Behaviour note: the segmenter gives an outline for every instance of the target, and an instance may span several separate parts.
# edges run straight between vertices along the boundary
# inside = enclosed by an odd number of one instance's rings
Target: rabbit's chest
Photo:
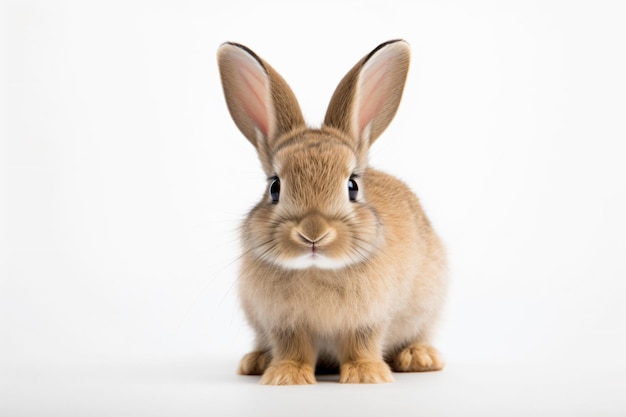
[[[288,325],[300,326],[304,325],[314,331],[321,333],[332,333],[347,328],[357,328],[368,323],[386,321],[389,317],[393,308],[392,303],[393,296],[382,282],[366,275],[357,275],[346,277],[319,276],[314,273],[301,273],[288,276],[277,277],[274,282],[257,283],[254,295],[247,300],[256,317],[262,318],[265,325],[270,327]]]

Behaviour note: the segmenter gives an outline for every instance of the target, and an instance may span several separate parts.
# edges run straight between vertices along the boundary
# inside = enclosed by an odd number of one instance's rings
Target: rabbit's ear
[[[244,46],[234,43],[225,43],[218,50],[218,62],[222,84],[228,108],[233,119],[240,130],[244,135],[255,147],[259,153],[265,171],[271,170],[271,158],[272,142],[278,137],[296,128],[306,126],[298,103],[291,89],[280,75],[251,50]]]
[[[380,45],[355,65],[341,81],[333,94],[325,117],[324,124],[342,131],[358,141],[357,147],[366,150],[378,138],[387,127],[393,118],[399,106],[408,70],[410,58],[410,52],[408,44],[402,40],[392,40]]]

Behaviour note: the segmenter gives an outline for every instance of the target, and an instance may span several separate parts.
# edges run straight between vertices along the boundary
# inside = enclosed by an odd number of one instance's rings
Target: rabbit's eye
[[[349,197],[351,201],[356,201],[358,194],[358,185],[354,178],[350,178],[348,182],[348,187]]]
[[[278,178],[274,178],[270,186],[269,191],[271,199],[274,204],[278,203],[279,199],[281,184],[280,186],[280,181]]]

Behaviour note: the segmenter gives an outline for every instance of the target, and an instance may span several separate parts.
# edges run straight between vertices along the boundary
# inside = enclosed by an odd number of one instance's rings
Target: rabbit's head
[[[377,213],[377,205],[371,202],[381,198],[380,184],[368,188],[367,152],[370,146],[388,126],[397,110],[408,71],[409,49],[405,41],[391,41],[380,45],[355,65],[339,84],[330,103],[321,129],[307,129],[298,103],[291,89],[276,71],[247,47],[232,43],[223,44],[218,53],[219,67],[228,108],[238,128],[255,147],[267,177],[267,188],[261,201],[250,213],[243,227],[244,249],[259,259],[285,269],[302,269],[306,268],[339,269],[366,261],[385,241],[385,229]]]

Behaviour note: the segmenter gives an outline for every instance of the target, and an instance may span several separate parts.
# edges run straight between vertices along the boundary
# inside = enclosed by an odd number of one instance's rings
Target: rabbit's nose
[[[319,214],[315,213],[306,216],[293,230],[293,237],[300,242],[309,245],[318,245],[330,243],[336,236],[336,230]]]

